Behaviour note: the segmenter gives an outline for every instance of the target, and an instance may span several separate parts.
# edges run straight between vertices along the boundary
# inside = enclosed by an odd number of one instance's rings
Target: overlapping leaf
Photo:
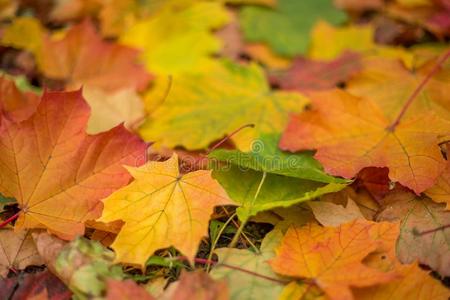
[[[156,83],[157,89],[147,96],[147,109],[152,110],[151,115],[140,130],[141,135],[147,140],[155,141],[168,147],[183,146],[188,149],[200,149],[247,124],[254,123],[255,129],[246,129],[230,138],[240,150],[250,149],[251,143],[261,134],[280,133],[286,124],[289,112],[300,112],[308,102],[305,97],[293,92],[271,91],[263,72],[256,64],[240,65],[226,61],[214,67],[207,74],[195,75],[174,76],[172,87],[164,103],[155,109],[152,104],[163,98],[167,88],[166,84]]]
[[[274,230],[267,234],[262,243],[260,253],[255,253],[247,249],[241,249],[221,248],[214,251],[219,257],[219,265],[211,271],[211,276],[216,279],[222,279],[226,281],[230,289],[230,300],[236,300],[242,299],[255,300],[263,298],[270,299],[276,299],[280,293],[282,288],[282,278],[276,275],[271,269],[267,261],[275,256],[274,248],[280,243],[283,234],[278,230]],[[241,268],[268,278],[254,276],[248,273],[235,270],[220,265],[221,263]]]
[[[432,186],[444,169],[445,161],[442,156],[438,144],[440,139],[449,134],[450,130],[450,122],[440,118],[431,112],[425,112],[403,120],[393,129],[389,128],[394,120],[387,118],[381,109],[374,102],[367,98],[359,98],[343,91],[336,90],[316,93],[312,97],[313,109],[298,116],[293,117],[280,142],[281,149],[293,151],[318,149],[314,157],[321,162],[328,173],[352,179],[364,167],[388,167],[390,179],[414,190],[417,194]],[[429,124],[426,128],[422,124]]]
[[[302,1],[292,0],[278,0],[275,8],[270,8],[254,6],[246,7],[241,11],[240,16],[242,26],[245,38],[249,41],[254,42],[264,42],[269,44],[277,53],[291,57],[300,54],[305,53],[308,48],[309,42],[309,33],[315,22],[321,19],[329,20],[335,24],[345,21],[346,17],[344,13],[334,8],[331,0],[306,0]]]
[[[405,192],[397,192],[392,194],[385,199],[387,206],[380,214],[378,220],[401,220],[401,228],[397,243],[397,253],[399,260],[403,263],[411,263],[417,260],[421,263],[427,265],[441,274],[447,277],[450,273],[450,231],[445,229],[439,229],[443,226],[448,225],[450,218],[450,212],[445,210],[444,205],[435,203],[425,197],[420,199],[413,194]]]
[[[185,72],[194,73],[199,70],[204,70],[207,65],[214,64],[211,56],[220,50],[221,44],[219,39],[212,35],[211,30],[223,26],[229,19],[227,12],[220,1],[203,1],[171,1],[158,10],[155,14],[144,20],[137,23],[122,34],[120,40],[124,44],[138,48],[143,50],[142,59],[148,69],[157,74],[171,75]]]
[[[269,262],[274,271],[282,275],[294,277],[311,279],[319,287],[332,299],[353,299],[349,286],[361,287],[374,285],[389,282],[397,276],[393,273],[381,271],[364,265],[362,261],[366,256],[377,249],[379,243],[372,233],[382,224],[358,220],[348,223],[336,228],[330,227],[321,227],[312,223],[302,227],[291,227],[285,235],[281,244],[276,251],[277,256]]]
[[[128,168],[129,173],[136,179],[131,184],[115,192],[104,200],[105,207],[102,216],[98,221],[109,222],[122,219],[125,223],[114,242],[111,246],[117,254],[116,261],[143,266],[149,257],[158,249],[174,246],[190,259],[195,256],[201,238],[207,234],[208,222],[214,206],[232,204],[224,190],[216,181],[211,178],[210,171],[203,170],[181,175],[178,166],[178,158],[175,153],[170,159],[164,162],[150,162],[139,168]]]
[[[89,136],[85,133],[86,126],[89,115],[89,108],[81,95],[81,91],[74,92],[45,92],[36,112],[28,119],[20,123],[9,123],[0,134],[0,192],[6,196],[16,198],[21,211],[15,226],[17,229],[26,228],[46,228],[61,237],[69,239],[84,232],[84,222],[99,216],[102,208],[100,200],[129,181],[130,176],[122,166],[123,164],[138,165],[143,164],[146,146],[140,139],[126,131],[121,125],[101,134]]]

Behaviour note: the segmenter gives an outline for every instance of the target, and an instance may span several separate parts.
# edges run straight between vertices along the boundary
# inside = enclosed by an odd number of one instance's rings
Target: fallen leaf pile
[[[55,299],[274,300],[328,299],[333,300],[443,300],[450,299],[450,25],[450,2],[446,0],[60,0],[50,1],[0,0],[0,299]]]

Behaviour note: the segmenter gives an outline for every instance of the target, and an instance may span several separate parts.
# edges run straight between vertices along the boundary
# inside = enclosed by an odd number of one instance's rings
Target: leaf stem
[[[236,215],[236,213],[234,213],[234,214],[230,216],[226,222],[225,222],[212,243],[211,247],[210,248],[210,252],[208,256],[208,261],[212,261],[212,258],[213,252],[215,248],[220,237],[225,229],[232,220]],[[211,265],[209,262],[207,265],[206,272],[209,272]]]
[[[235,248],[236,245],[244,228],[247,223],[247,220],[246,220],[242,222],[241,223],[234,236],[232,240],[228,246],[230,248]]]
[[[8,224],[15,220],[19,217],[20,211],[16,213],[1,223],[0,224],[0,228],[2,228],[6,226]]]
[[[231,269],[239,271],[245,273],[274,282],[281,284],[286,284],[289,282],[275,278],[257,273],[240,267],[227,264],[202,258],[194,258],[194,262],[196,263],[203,264],[209,264],[217,266],[222,266]],[[178,260],[188,260],[187,257],[177,257]]]
[[[255,126],[255,124],[251,124],[251,123],[242,126],[235,130],[231,133],[225,137],[216,144],[210,149],[207,151],[206,155],[210,154],[210,153],[228,140],[233,136],[239,132],[243,129],[248,128],[254,128]]]
[[[426,75],[422,81],[413,92],[407,100],[403,106],[402,109],[396,118],[387,129],[391,132],[393,132],[400,122],[406,112],[411,105],[412,103],[417,97],[426,84],[427,84],[433,75],[441,68],[443,63],[450,57],[450,50],[438,59],[435,65],[431,71]]]
[[[431,233],[433,233],[441,230],[445,230],[446,228],[450,228],[450,224],[446,224],[448,225],[445,225],[432,229],[420,232],[419,232],[416,234],[420,236],[425,235]]]

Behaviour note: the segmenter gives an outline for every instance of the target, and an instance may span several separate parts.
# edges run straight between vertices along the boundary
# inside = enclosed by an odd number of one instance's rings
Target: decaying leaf
[[[436,183],[430,188],[425,191],[425,194],[431,198],[434,201],[438,203],[446,203],[446,209],[450,211],[450,161],[447,161],[446,166],[440,177],[438,178]],[[447,150],[447,158],[450,154],[450,148],[448,145]]]
[[[378,216],[378,220],[401,220],[401,226],[400,235],[397,241],[397,256],[402,263],[411,263],[417,260],[421,263],[437,271],[444,276],[450,276],[450,230],[438,228],[449,224],[450,216],[450,211],[445,210],[444,204],[438,204],[425,197],[418,197],[411,193],[399,191],[390,194],[385,200],[387,206]]]
[[[439,117],[431,112],[425,112],[402,120],[394,129],[390,127],[395,120],[386,117],[383,110],[368,98],[360,98],[339,90],[333,90],[324,92],[318,92],[311,96],[313,109],[292,118],[280,142],[280,147],[285,150],[295,151],[317,149],[314,157],[322,163],[327,173],[352,179],[364,167],[389,167],[389,179],[412,189],[418,194],[431,187],[445,168],[445,162],[438,145],[439,139],[450,134],[450,122]],[[422,124],[429,124],[426,128]]]
[[[287,90],[297,90],[301,92],[306,92],[310,90],[324,90],[334,88],[340,84],[344,83],[354,75],[360,71],[361,67],[360,57],[357,53],[345,52],[336,59],[329,61],[323,61],[311,60],[301,57],[295,59],[290,69],[285,72],[275,72],[271,77],[272,82]]]
[[[274,230],[266,235],[261,246],[260,253],[255,253],[247,249],[241,249],[221,248],[214,251],[219,256],[219,263],[211,272],[211,276],[216,279],[224,279],[228,284],[230,291],[230,300],[238,300],[242,299],[255,300],[263,298],[268,299],[276,299],[283,287],[283,280],[272,271],[267,261],[275,256],[274,248],[279,244],[283,234],[278,230]],[[224,264],[241,268],[248,271],[256,273],[267,278],[255,276],[246,272],[219,265]]]
[[[89,115],[89,109],[79,90],[74,92],[45,92],[35,114],[21,123],[10,123],[0,134],[1,145],[0,150],[0,190],[3,195],[16,198],[21,211],[15,226],[17,230],[25,228],[45,228],[63,238],[70,239],[84,232],[84,222],[100,216],[102,205],[100,200],[116,189],[128,183],[130,176],[121,165],[127,164],[136,166],[144,162],[146,145],[138,138],[125,130],[121,125],[101,134],[89,136],[84,132]]]
[[[42,265],[44,262],[38,252],[31,236],[31,232],[27,230],[16,232],[10,229],[0,229],[0,277],[5,277],[11,269],[16,269],[20,270],[30,265]]]
[[[106,296],[106,300],[119,300],[117,299],[126,300],[133,300],[137,299],[148,300],[154,300],[155,298],[150,295],[145,289],[137,284],[132,280],[124,280],[124,281],[112,279],[107,279]]]
[[[182,272],[179,281],[172,283],[160,298],[162,300],[188,300],[192,299],[205,300],[229,300],[229,295],[228,286],[224,280],[220,281],[215,281],[206,273],[202,271],[196,271],[194,272]]]
[[[105,206],[102,216],[99,220],[104,223],[122,219],[125,223],[111,247],[115,250],[117,256],[115,261],[143,266],[149,257],[158,249],[174,246],[190,259],[195,256],[201,238],[207,234],[208,222],[215,206],[233,204],[221,186],[211,178],[210,171],[201,170],[185,174],[180,174],[177,155],[175,153],[170,159],[164,162],[149,162],[139,168],[127,168],[135,180],[129,185],[115,192],[103,201]]]
[[[348,222],[359,219],[365,219],[360,210],[354,201],[350,198],[348,198],[346,207],[332,203],[333,202],[318,201],[308,202],[308,204],[311,208],[317,221],[324,226],[335,227]]]
[[[117,280],[124,279],[125,275],[122,270],[121,266],[113,265],[114,253],[95,241],[91,241],[81,237],[69,243],[62,241],[56,237],[43,232],[34,236],[38,250],[52,272],[66,284],[76,296],[82,299],[87,297],[100,296],[105,292],[106,286],[109,279]]]

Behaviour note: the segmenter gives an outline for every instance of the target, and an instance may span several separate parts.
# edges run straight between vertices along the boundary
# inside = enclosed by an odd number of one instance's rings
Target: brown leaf
[[[112,279],[107,280],[107,291],[106,300],[133,300],[137,299],[142,300],[154,300],[155,298],[150,295],[145,289],[137,284],[132,280],[127,280],[123,281]]]
[[[30,231],[26,230],[15,232],[11,229],[0,229],[0,276],[6,276],[10,269],[23,269],[30,265],[40,265],[44,263],[37,250]]]
[[[192,299],[201,300],[225,300],[229,299],[229,295],[228,288],[225,281],[215,281],[210,278],[208,274],[201,271],[194,272],[183,272],[178,282],[171,284],[161,298],[161,300],[188,300]]]
[[[450,276],[450,230],[447,229],[432,231],[437,228],[450,223],[450,211],[446,211],[444,205],[435,203],[426,197],[418,197],[409,192],[399,191],[395,191],[384,199],[387,204],[385,208],[378,217],[378,220],[386,220],[388,221],[401,220],[401,228],[400,235],[397,242],[397,253],[399,260],[403,263],[411,263],[417,260],[422,263],[437,271],[444,276]],[[428,233],[424,232],[431,231]]]

